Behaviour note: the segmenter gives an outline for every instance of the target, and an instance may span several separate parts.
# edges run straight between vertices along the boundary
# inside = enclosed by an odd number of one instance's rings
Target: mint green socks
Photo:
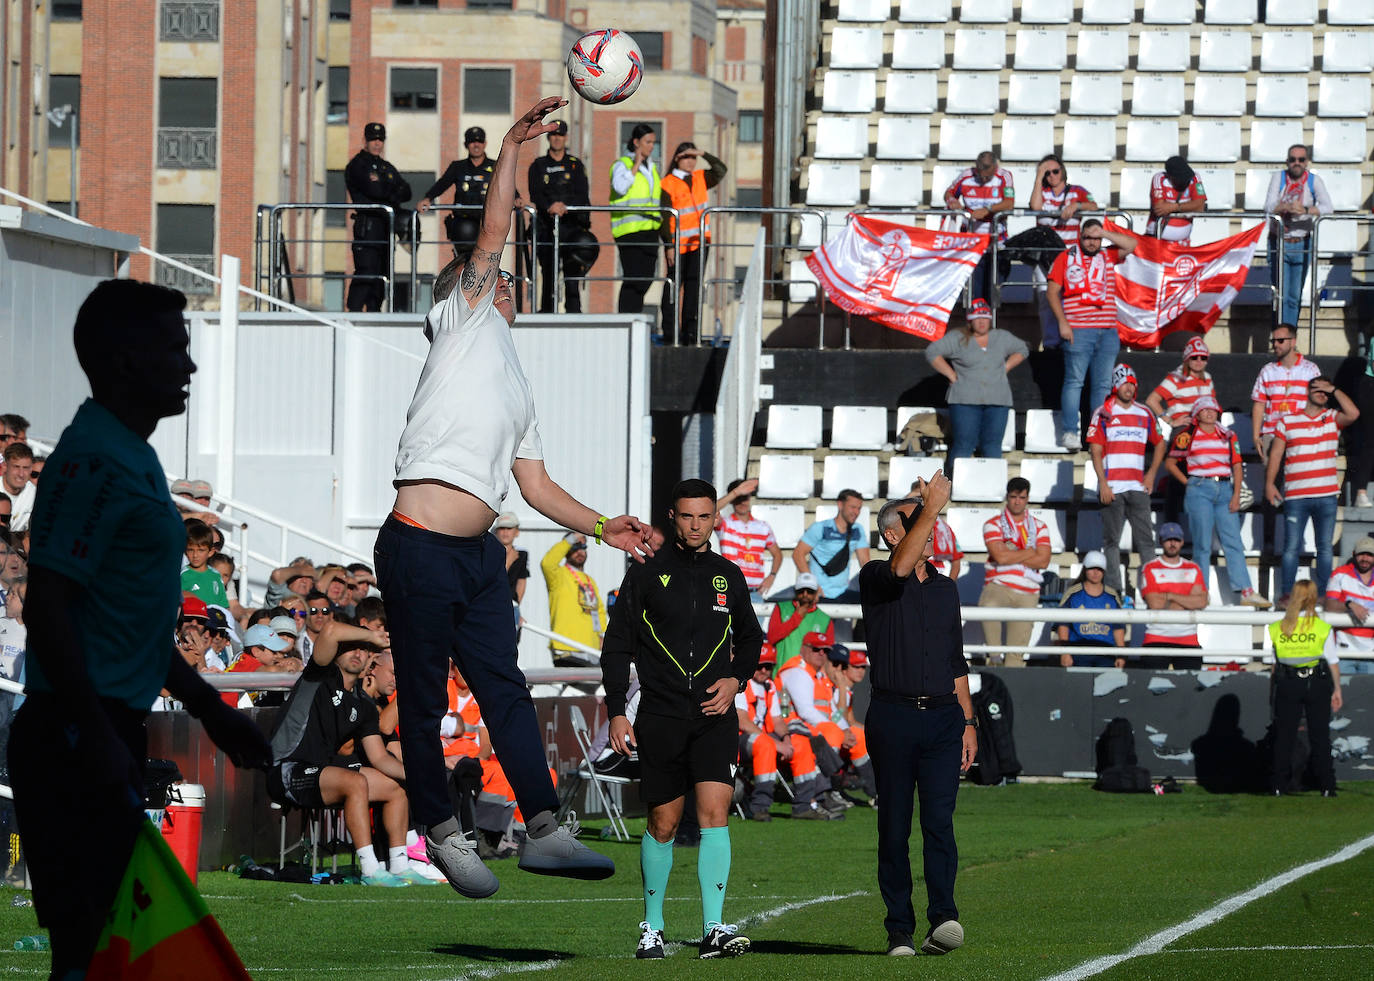
[[[723,826],[714,828],[702,828],[698,855],[697,872],[701,893],[704,936],[712,923],[723,923],[723,908],[731,861],[731,846],[728,828]]]
[[[651,928],[660,931],[664,930],[664,898],[673,861],[673,842],[661,843],[646,831],[641,840],[641,870],[644,888],[645,918]],[[726,844],[726,865],[728,869],[728,838]],[[703,831],[703,844],[706,838]]]

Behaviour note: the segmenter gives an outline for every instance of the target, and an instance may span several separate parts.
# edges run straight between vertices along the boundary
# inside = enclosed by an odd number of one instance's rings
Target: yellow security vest
[[[635,171],[634,182],[624,195],[617,195],[612,185],[608,204],[614,209],[610,212],[613,237],[618,238],[634,232],[658,230],[662,222],[660,177],[653,163],[649,162],[650,175],[646,176],[642,169]],[[634,157],[625,154],[612,164],[611,172],[614,172],[615,163],[622,163],[628,168],[633,167]]]
[[[707,207],[707,190],[704,173],[694,170],[685,181],[674,174],[665,175],[661,187],[669,194],[672,205],[678,212],[676,219],[679,251],[683,254],[699,250],[704,242],[710,242],[709,215],[704,214]],[[671,229],[675,223],[673,216],[669,214],[668,219]]]
[[[1300,619],[1294,633],[1290,635],[1281,634],[1282,620],[1271,624],[1267,627],[1274,649],[1277,663],[1296,668],[1313,667],[1321,661],[1326,640],[1332,629],[1330,625],[1315,617],[1309,620]]]

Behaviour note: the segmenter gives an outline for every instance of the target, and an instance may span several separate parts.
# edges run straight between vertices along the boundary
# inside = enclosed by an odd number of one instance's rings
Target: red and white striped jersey
[[[983,535],[985,543],[1001,542],[1013,548],[1022,549],[1033,547],[1049,546],[1051,542],[1047,526],[1028,512],[1023,513],[1021,521],[1016,521],[1005,508],[1002,513],[986,522],[983,527]],[[989,557],[985,565],[985,584],[994,583],[1027,593],[1038,593],[1043,579],[1042,572],[1019,563],[999,565]]]
[[[973,168],[965,168],[945,191],[944,198],[947,205],[956,206],[960,201],[964,207],[970,210],[989,208],[1004,200],[1014,200],[1013,177],[1007,169],[999,168],[987,182],[980,184],[977,180]],[[993,220],[971,222],[968,231],[977,234],[991,234]],[[999,215],[997,221],[999,242],[1007,238],[1006,221]]]
[[[1116,248],[1103,247],[1099,253],[1106,260],[1101,263],[1092,262],[1092,258],[1080,255],[1076,247],[1059,254],[1051,268],[1048,279],[1059,284],[1062,289],[1061,300],[1066,318],[1071,329],[1117,329],[1116,284],[1115,265],[1120,261]]]
[[[1191,419],[1191,409],[1197,398],[1205,394],[1216,398],[1215,386],[1209,373],[1205,373],[1200,377],[1182,374],[1176,370],[1168,374],[1152,393],[1159,396],[1165,409],[1166,420],[1171,427],[1175,428],[1188,425]]]
[[[1343,603],[1354,601],[1369,610],[1374,612],[1374,574],[1371,574],[1371,582],[1365,584],[1353,562],[1334,569],[1327,587],[1328,604],[1343,612]],[[1341,628],[1342,632],[1358,637],[1374,638],[1374,625],[1361,627]]]
[[[1137,401],[1125,406],[1114,396],[1094,412],[1087,434],[1087,443],[1103,447],[1103,469],[1112,492],[1145,491],[1144,482],[1145,460],[1148,449],[1162,440],[1153,412]]]
[[[1200,567],[1194,563],[1180,558],[1172,564],[1161,556],[1143,565],[1140,575],[1140,587],[1142,595],[1157,594],[1188,595],[1199,584],[1205,592],[1207,587]],[[1191,624],[1174,624],[1152,623],[1147,626],[1143,640],[1145,644],[1156,642],[1188,646],[1198,646],[1196,626]]]
[[[766,575],[764,560],[770,546],[776,546],[776,540],[770,525],[761,519],[741,519],[732,514],[721,514],[716,527],[722,556],[735,563],[744,574],[746,583],[751,590],[759,589]]]
[[[1180,193],[1168,179],[1164,171],[1155,174],[1151,182],[1150,197],[1152,205],[1156,202],[1186,203],[1206,196],[1202,182],[1195,172],[1190,184]],[[1145,234],[1167,241],[1189,243],[1193,221],[1192,215],[1175,213],[1160,219],[1151,218],[1147,225]]]
[[[952,529],[943,515],[938,515],[933,534],[931,565],[942,574],[948,576],[952,570],[953,562],[964,558],[964,553],[959,549]]]
[[[1286,499],[1310,498],[1331,496],[1339,493],[1339,480],[1337,466],[1339,431],[1335,410],[1326,409],[1313,416],[1304,411],[1287,415],[1279,420],[1275,435],[1285,441],[1283,465],[1284,495]]]
[[[1263,403],[1264,411],[1261,427],[1261,435],[1272,435],[1276,430],[1279,419],[1283,416],[1302,411],[1306,404],[1307,383],[1321,373],[1316,363],[1299,354],[1292,368],[1284,367],[1280,361],[1269,362],[1260,370],[1251,394],[1252,401]]]
[[[1233,465],[1241,461],[1237,438],[1233,432],[1218,425],[1212,432],[1206,432],[1199,426],[1191,426],[1175,433],[1168,456],[1177,460],[1184,460],[1184,471],[1191,477],[1234,477]]]
[[[1071,202],[1077,202],[1081,206],[1090,206],[1094,203],[1090,192],[1078,185],[1067,184],[1057,192],[1047,187],[1041,187],[1042,207],[1046,210],[1061,210]],[[1074,216],[1066,220],[1056,216],[1044,216],[1037,218],[1037,225],[1052,227],[1063,241],[1066,247],[1077,244],[1079,227],[1081,220],[1076,212]]]

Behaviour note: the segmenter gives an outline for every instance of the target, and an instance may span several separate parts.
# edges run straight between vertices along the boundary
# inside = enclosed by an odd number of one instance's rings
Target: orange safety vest
[[[824,717],[829,718],[834,687],[829,678],[821,671],[804,662],[799,655],[786,662],[779,674],[779,678],[784,671],[796,667],[801,667],[813,678],[813,705]],[[784,697],[782,707],[785,711],[784,721],[789,723],[802,720],[796,709],[785,696],[785,691],[780,683],[779,688]]]
[[[661,188],[669,194],[672,206],[678,213],[677,217],[669,216],[670,229],[678,234],[679,252],[686,253],[700,250],[703,241],[710,242],[709,217],[703,213],[707,206],[707,190],[704,173],[697,169],[690,174],[690,183],[672,174],[664,176],[661,182]]]
[[[777,689],[771,680],[766,683],[765,695],[759,696],[755,690],[755,683],[752,679],[745,684],[744,695],[746,702],[746,711],[756,726],[766,733],[774,733],[774,724],[771,710],[777,695]]]
[[[482,722],[479,708],[469,689],[465,689],[461,692],[453,679],[449,678],[447,683],[448,691],[448,709],[449,713],[458,715],[462,721],[462,727],[451,739],[444,741],[444,756],[465,756],[478,757],[480,750],[477,731]]]

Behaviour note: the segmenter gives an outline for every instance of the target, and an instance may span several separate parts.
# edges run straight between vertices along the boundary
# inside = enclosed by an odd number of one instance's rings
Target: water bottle
[[[32,935],[23,937],[13,943],[15,951],[46,951],[50,949],[49,941],[47,935]]]

